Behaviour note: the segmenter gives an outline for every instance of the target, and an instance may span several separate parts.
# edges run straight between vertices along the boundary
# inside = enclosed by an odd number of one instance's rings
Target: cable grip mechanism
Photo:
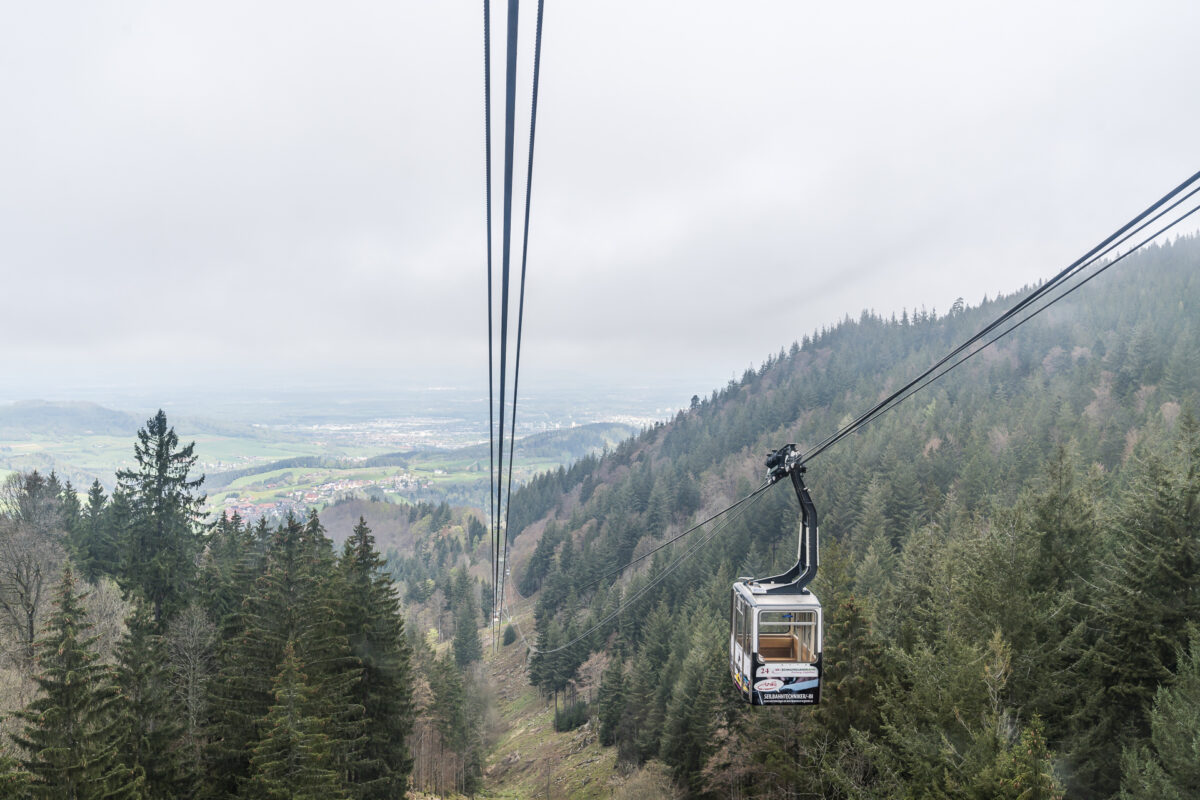
[[[788,444],[768,454],[766,461],[768,485],[772,485],[788,475],[795,471],[802,475],[806,472],[806,468],[800,464],[803,455],[797,451],[795,444]]]

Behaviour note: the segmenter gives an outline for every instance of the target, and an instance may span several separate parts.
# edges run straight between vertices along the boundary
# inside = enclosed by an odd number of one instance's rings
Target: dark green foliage
[[[135,452],[136,468],[117,472],[121,490],[128,497],[131,515],[123,540],[122,585],[129,592],[141,594],[151,605],[156,623],[160,624],[182,604],[195,572],[195,560],[201,546],[197,526],[205,496],[198,493],[204,477],[192,478],[190,472],[196,461],[194,443],[181,447],[173,428],[168,426],[165,414],[160,410],[138,431]]]
[[[931,796],[1020,797],[1011,785],[1020,775],[1025,783],[1047,783],[1036,776],[1050,776],[1052,758],[1040,743],[1036,754],[1020,753],[1020,748],[1032,749],[1034,741],[1023,741],[1014,734],[1016,724],[1005,704],[1007,682],[1011,673],[1011,651],[997,633],[986,649],[972,647],[953,636],[936,646],[920,645],[911,653],[894,652],[894,674],[880,694],[882,730],[878,738],[855,737],[876,776],[883,776],[881,783],[920,787]],[[1052,780],[1043,787],[1052,793]],[[1040,732],[1030,734],[1041,743]],[[1050,797],[1048,792],[1031,796]]]
[[[1141,767],[1125,766],[1126,777],[1148,775],[1153,698],[1175,672],[1188,621],[1200,618],[1200,446],[1189,408],[1200,402],[1200,337],[1187,309],[1200,304],[1200,239],[1191,237],[1138,254],[1136,269],[1114,272],[942,378],[813,463],[808,474],[830,559],[814,587],[827,612],[822,705],[789,717],[729,702],[723,633],[711,656],[723,675],[704,691],[692,639],[698,617],[724,621],[732,577],[779,572],[794,558],[797,512],[789,492],[771,492],[676,569],[671,550],[659,554],[618,593],[628,598],[647,588],[634,608],[571,648],[554,651],[616,607],[610,581],[589,582],[748,492],[761,476],[760,455],[788,441],[811,447],[1018,299],[998,298],[942,316],[922,310],[889,321],[867,313],[818,332],[599,459],[575,480],[546,475],[512,503],[541,511],[523,523],[544,534],[517,576],[522,593],[536,598],[537,649],[530,660],[530,680],[549,694],[569,685],[573,669],[597,649],[627,668],[603,675],[597,710],[602,737],[627,762],[663,758],[692,795],[870,797],[1054,797],[1068,785],[1073,797],[1108,797],[1120,790],[1122,750]],[[690,705],[681,700],[687,684],[697,693]]]
[[[459,602],[458,610],[455,616],[455,633],[453,641],[453,648],[456,665],[462,668],[482,658],[482,648],[477,627],[479,618],[474,599],[469,591]]]
[[[673,770],[677,782],[695,792],[701,785],[701,768],[714,750],[714,732],[722,720],[716,709],[721,685],[728,681],[728,670],[722,646],[725,641],[724,626],[714,618],[698,615],[692,617],[692,630],[687,653],[681,664],[666,711],[661,746],[661,757]]]
[[[193,782],[192,774],[198,765],[188,761],[180,746],[185,728],[173,695],[165,645],[163,638],[156,633],[149,609],[140,604],[127,622],[128,630],[118,648],[115,681],[118,692],[115,708],[118,737],[116,760],[126,769],[142,781],[141,793],[148,800],[163,800],[180,796]]]
[[[105,507],[102,523],[103,529],[95,549],[96,555],[94,559],[97,572],[106,572],[120,579],[124,575],[123,568],[128,555],[127,539],[131,529],[134,513],[128,493],[118,485]]]
[[[309,684],[292,642],[285,644],[280,671],[272,681],[273,703],[260,724],[264,734],[251,748],[250,775],[241,796],[258,800],[347,800],[351,796],[338,775],[331,738],[325,731],[328,720],[322,714],[326,706],[319,698],[319,688]]]
[[[634,661],[628,687],[626,706],[628,719],[622,721],[622,757],[637,763],[658,754],[667,705],[673,685],[671,681],[662,680],[663,675],[675,674],[670,670],[677,670],[683,655],[671,662],[672,650],[684,648],[690,640],[685,626],[674,626],[666,604],[660,604],[650,615],[643,629],[642,644]],[[679,648],[673,647],[675,637],[679,639]]]
[[[70,567],[65,568],[46,634],[37,643],[38,697],[16,716],[25,722],[23,734],[13,737],[24,750],[23,766],[31,776],[29,787],[33,797],[87,799],[132,796],[137,786],[134,776],[116,761],[118,732],[113,711],[116,696],[108,672],[91,649],[95,638],[87,636],[90,626]]]
[[[870,632],[867,620],[856,600],[851,596],[829,612],[830,622],[826,625],[823,664],[822,700],[815,712],[823,726],[834,736],[840,739],[846,738],[852,729],[865,732],[876,732],[881,722],[876,698],[883,679],[883,649]]]
[[[86,505],[82,509],[80,522],[75,533],[77,557],[85,578],[92,582],[101,575],[115,575],[120,565],[120,554],[117,540],[114,537],[116,526],[110,524],[105,507],[107,498],[100,483],[97,479],[91,486],[88,492]]]
[[[551,523],[544,531],[532,555],[521,573],[517,588],[526,597],[533,595],[540,588],[546,575],[554,565],[554,557],[556,548],[561,541],[561,535],[557,526]]]
[[[17,760],[5,755],[0,755],[0,800],[16,800],[30,797],[29,788],[30,774],[21,769]]]
[[[1153,454],[1137,471],[1121,498],[1109,527],[1109,550],[1090,601],[1095,609],[1091,626],[1097,632],[1084,660],[1088,678],[1076,717],[1075,751],[1080,779],[1101,791],[1119,781],[1120,752],[1149,735],[1149,713],[1158,686],[1169,679],[1176,666],[1177,653],[1185,646],[1187,625],[1200,617],[1200,425],[1187,413],[1179,423],[1180,434],[1168,458]]]
[[[255,578],[266,556],[266,549],[269,539],[262,531],[256,533],[242,523],[236,512],[232,517],[223,514],[209,533],[197,580],[197,595],[210,619],[222,623],[238,612],[244,598],[252,592]]]
[[[505,646],[509,645],[516,641],[517,635],[516,631],[511,623],[510,623],[505,626],[502,639],[502,645]]]
[[[63,486],[58,497],[57,509],[59,518],[59,524],[66,533],[67,548],[76,567],[86,579],[88,571],[82,564],[90,557],[85,548],[80,547],[81,535],[83,531],[83,510],[79,497],[68,479]]]
[[[473,548],[477,542],[482,541],[485,537],[487,532],[485,526],[474,516],[467,517],[467,528],[468,548]]]
[[[1170,682],[1159,687],[1150,714],[1150,742],[1125,752],[1122,758],[1123,773],[1121,800],[1179,800],[1200,796],[1200,630],[1192,627],[1189,651],[1178,655],[1178,672]]]
[[[274,532],[263,571],[234,619],[228,620],[218,659],[219,670],[211,685],[210,700],[213,715],[208,755],[211,795],[232,794],[247,776],[249,745],[264,736],[263,723],[272,702],[271,680],[279,673],[289,641],[315,694],[314,704],[321,704],[335,763],[345,770],[356,769],[363,724],[363,707],[351,701],[352,686],[360,677],[335,600],[341,588],[330,543],[313,516],[306,525],[291,517]]]
[[[598,696],[598,708],[599,724],[598,737],[601,744],[607,746],[615,744],[625,702],[625,686],[624,663],[621,658],[614,656],[610,661],[603,674]]]
[[[589,720],[590,706],[587,702],[578,701],[567,704],[555,711],[553,725],[555,732],[565,732],[577,729]]]
[[[349,772],[357,797],[369,798],[403,797],[412,766],[408,745],[413,723],[411,655],[393,583],[383,570],[384,562],[375,549],[374,537],[362,518],[345,544],[340,563],[345,588],[341,610],[351,652],[358,662],[362,673],[350,688],[350,700],[364,709],[363,740],[357,763]]]
[[[187,476],[196,459],[190,446],[182,449],[161,412],[138,433],[137,469],[121,472],[119,486],[108,503],[99,482],[93,484],[85,505],[54,476],[16,474],[5,481],[0,501],[1,597],[7,609],[27,609],[27,629],[36,630],[46,613],[23,601],[19,588],[39,588],[13,567],[25,564],[44,581],[64,569],[58,604],[37,647],[39,697],[22,712],[21,761],[0,760],[0,797],[95,798],[390,798],[405,795],[412,766],[408,743],[414,722],[411,652],[394,585],[362,519],[338,560],[315,512],[304,522],[291,518],[273,530],[263,519],[248,527],[237,516],[221,518],[201,539],[199,481]],[[62,545],[97,579],[113,574],[137,607],[115,652],[116,669],[101,665],[89,627]],[[467,758],[460,788],[476,789],[483,766],[478,720],[469,709],[482,703],[459,679],[455,738]],[[463,569],[458,584],[459,605],[476,625],[475,587]],[[456,513],[445,504],[428,507],[426,516],[448,526]]]

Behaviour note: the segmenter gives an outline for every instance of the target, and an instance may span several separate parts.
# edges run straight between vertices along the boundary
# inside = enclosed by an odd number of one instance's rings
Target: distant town
[[[399,473],[377,480],[368,478],[327,480],[317,484],[328,474],[322,470],[298,476],[294,481],[268,482],[262,485],[262,489],[286,491],[286,496],[264,501],[245,497],[238,491],[231,491],[209,510],[216,515],[226,514],[231,516],[235,513],[244,520],[253,521],[261,517],[272,519],[282,518],[290,514],[302,517],[311,508],[320,508],[344,498],[371,495],[371,489],[384,496],[410,494],[421,489],[431,489],[434,483],[408,472]],[[306,488],[288,489],[298,484]],[[441,470],[434,470],[437,475],[446,474]]]

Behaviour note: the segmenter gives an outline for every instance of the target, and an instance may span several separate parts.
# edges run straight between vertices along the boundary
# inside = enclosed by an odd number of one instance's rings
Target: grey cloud
[[[526,361],[531,376],[580,365],[636,382],[674,367],[718,382],[806,332],[868,307],[883,312],[1012,290],[1056,270],[1193,169],[1200,59],[1192,41],[1200,15],[1193,3],[1010,4],[992,9],[959,3],[817,5],[765,1],[747,4],[626,2],[548,5],[530,249]],[[217,379],[241,376],[248,360],[274,368],[257,374],[367,375],[381,360],[439,384],[442,373],[483,372],[484,298],[481,30],[474,4],[363,1],[350,3],[27,4],[0,34],[0,176],[0,249],[9,344],[0,353],[0,373],[31,394],[54,373],[136,375],[140,358],[186,360],[181,371]],[[525,31],[521,65],[529,68],[530,41]]]

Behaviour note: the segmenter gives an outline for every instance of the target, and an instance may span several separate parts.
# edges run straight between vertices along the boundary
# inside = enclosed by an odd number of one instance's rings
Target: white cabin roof
[[[806,594],[760,594],[751,592],[744,581],[734,582],[734,590],[748,602],[755,607],[788,608],[820,608],[821,604],[816,595],[810,592]],[[761,584],[765,587],[772,587],[777,584]]]

